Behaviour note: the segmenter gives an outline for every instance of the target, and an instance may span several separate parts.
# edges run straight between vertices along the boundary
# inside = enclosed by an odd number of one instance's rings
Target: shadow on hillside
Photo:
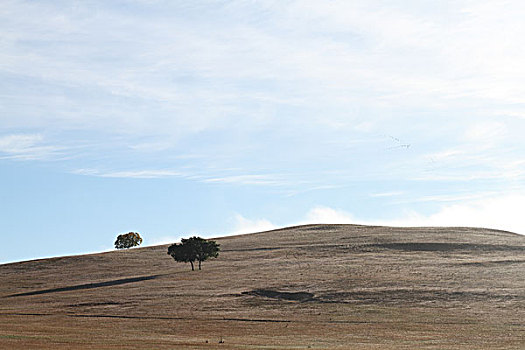
[[[28,292],[13,294],[6,297],[11,297],[28,296],[45,294],[59,292],[71,291],[89,289],[119,285],[138,282],[143,281],[155,279],[162,275],[150,275],[152,276],[147,276],[127,278],[108,281],[95,283],[91,283],[50,289]]]
[[[317,296],[312,293],[302,291],[296,292],[286,292],[268,289],[258,289],[242,292],[241,295],[274,299],[278,300],[302,302],[311,302],[337,304],[401,304],[401,305],[418,303],[423,304],[439,303],[491,302],[519,301],[525,299],[524,295],[508,293],[494,293],[483,291],[457,291],[433,289],[413,289],[393,288],[395,289],[373,290],[363,290],[325,293]]]
[[[414,242],[404,243],[398,242],[400,243],[383,243],[366,245],[367,247],[371,247],[388,249],[406,251],[457,251],[461,250],[466,251],[525,251],[525,246],[496,245],[490,244],[453,243],[423,242]]]
[[[285,292],[267,289],[254,289],[256,290],[243,292],[240,294],[264,297],[275,299],[285,300],[290,301],[297,301],[301,302],[308,301],[312,301],[314,297],[314,293],[304,292]]]

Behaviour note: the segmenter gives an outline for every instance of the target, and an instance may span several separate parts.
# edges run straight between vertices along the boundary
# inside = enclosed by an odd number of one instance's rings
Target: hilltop
[[[188,265],[177,263],[167,254],[167,245],[87,255],[46,259],[0,265],[0,348],[4,349],[132,349],[323,349],[348,348],[363,349],[406,348],[449,349],[522,349],[525,343],[525,237],[508,232],[476,228],[402,228],[350,225],[307,225],[257,233],[215,239],[222,245],[219,259],[204,262],[202,271],[191,272]]]

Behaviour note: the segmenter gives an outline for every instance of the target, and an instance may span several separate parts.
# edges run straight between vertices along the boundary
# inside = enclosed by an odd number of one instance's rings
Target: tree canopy
[[[119,234],[115,242],[115,248],[118,249],[126,249],[132,247],[137,246],[141,244],[143,240],[139,234],[140,233],[134,232],[130,232],[126,234]]]
[[[181,243],[172,244],[168,249],[168,254],[172,256],[175,261],[180,262],[188,262],[191,264],[192,272],[194,269],[194,262],[198,260],[198,267],[201,271],[201,263],[210,258],[217,258],[219,254],[220,245],[213,241],[194,236],[187,239],[181,239]]]

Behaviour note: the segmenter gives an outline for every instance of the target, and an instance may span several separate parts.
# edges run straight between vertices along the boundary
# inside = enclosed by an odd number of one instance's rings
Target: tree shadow
[[[155,279],[162,275],[150,275],[152,276],[147,276],[127,278],[101,282],[84,284],[57,288],[41,290],[36,291],[13,294],[5,297],[11,297],[28,296],[45,294],[59,292],[72,291],[79,290],[90,289],[113,286],[143,281]]]

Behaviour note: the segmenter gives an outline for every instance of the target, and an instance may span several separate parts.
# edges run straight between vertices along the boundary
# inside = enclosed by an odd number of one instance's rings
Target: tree
[[[126,234],[119,234],[115,242],[115,248],[118,249],[126,249],[132,247],[137,246],[141,244],[143,240],[139,234],[140,233],[134,232],[130,232]]]
[[[201,270],[201,263],[206,260],[210,258],[217,258],[220,250],[220,245],[213,241],[209,241],[199,237],[193,237],[189,239],[195,247],[196,257],[198,264],[199,270]]]
[[[185,244],[184,239],[178,244],[174,244],[168,247],[168,254],[171,255],[176,262],[189,262],[191,265],[192,271],[194,271],[194,261],[197,259],[190,244]]]
[[[201,271],[201,263],[210,258],[217,258],[219,254],[220,245],[213,241],[206,240],[200,237],[195,237],[195,236],[188,239],[181,239],[181,243],[172,244],[168,249],[168,254],[172,256],[175,261],[180,262],[189,262],[191,265],[192,271],[194,271],[194,265],[195,261],[198,261],[198,267]]]

